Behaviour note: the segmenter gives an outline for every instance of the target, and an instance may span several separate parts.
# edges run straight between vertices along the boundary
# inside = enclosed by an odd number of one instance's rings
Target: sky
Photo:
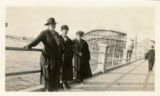
[[[6,10],[6,21],[8,25],[6,33],[7,35],[22,36],[31,37],[35,37],[43,30],[47,29],[47,27],[43,25],[46,23],[48,18],[53,17],[54,17],[57,23],[56,28],[56,29],[60,34],[60,26],[66,24],[68,25],[70,30],[69,31],[68,36],[75,39],[75,35],[76,31],[83,30],[81,31],[87,32],[91,30],[98,29],[102,29],[119,31],[127,34],[127,39],[135,38],[136,35],[138,39],[138,41],[140,41],[147,38],[154,40],[155,27],[154,22],[155,19],[154,8],[150,7],[8,7]]]

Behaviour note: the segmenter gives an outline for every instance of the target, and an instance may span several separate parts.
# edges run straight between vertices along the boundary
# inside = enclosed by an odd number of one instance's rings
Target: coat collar
[[[66,41],[69,41],[71,39],[67,36],[66,35],[67,40]],[[64,41],[65,41],[63,37],[61,34],[60,36],[63,40]]]
[[[51,30],[47,29],[47,31],[54,35],[58,35],[60,34],[56,31],[53,32],[55,33],[51,33]]]

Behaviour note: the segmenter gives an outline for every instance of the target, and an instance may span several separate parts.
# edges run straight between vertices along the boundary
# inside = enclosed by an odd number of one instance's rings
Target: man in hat
[[[149,65],[148,70],[149,68],[148,72],[151,72],[153,69],[153,67],[155,59],[155,53],[154,46],[151,46],[151,48],[146,54],[145,59],[147,59],[149,63]]]
[[[77,31],[79,32],[76,32],[76,38],[73,42],[74,59],[75,73],[76,81],[81,82],[83,82],[83,79],[86,78],[91,77],[92,75],[92,74],[89,62],[90,58],[90,53],[88,43],[84,40],[82,38],[84,34],[85,33],[81,31]]]
[[[45,91],[57,91],[60,85],[60,66],[62,62],[62,53],[63,45],[60,39],[60,37],[58,33],[55,30],[56,23],[54,18],[50,18],[46,21],[48,22],[45,24],[48,28],[48,29],[41,32],[38,37],[29,44],[23,48],[29,49],[35,46],[39,43],[42,42],[44,46],[44,50],[43,48],[40,61],[41,71],[41,83],[44,83]],[[43,81],[45,82],[42,82]]]
[[[63,58],[62,71],[62,75],[61,77],[62,81],[62,85],[64,89],[70,89],[70,87],[68,83],[68,81],[74,80],[73,79],[73,70],[72,65],[73,51],[73,44],[71,40],[67,35],[69,30],[69,27],[66,25],[62,25],[61,27],[61,31],[62,35],[60,36],[63,42],[64,47],[63,52]]]

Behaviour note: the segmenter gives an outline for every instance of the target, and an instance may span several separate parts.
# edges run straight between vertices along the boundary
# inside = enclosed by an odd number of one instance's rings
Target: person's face
[[[82,36],[78,35],[76,35],[76,39],[79,40],[83,39],[82,38]]]
[[[48,27],[49,30],[55,30],[55,26],[57,25],[54,24],[49,24]]]
[[[65,36],[68,34],[68,30],[64,29],[62,30],[60,31],[62,31],[62,35]]]

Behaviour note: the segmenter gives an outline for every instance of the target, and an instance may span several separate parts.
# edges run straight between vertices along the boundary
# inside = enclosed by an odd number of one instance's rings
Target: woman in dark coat
[[[76,81],[84,82],[82,81],[84,80],[82,79],[87,78],[92,76],[90,65],[89,63],[90,57],[90,53],[88,45],[86,41],[82,39],[82,37],[84,33],[85,32],[79,31],[77,32],[76,33],[76,38],[73,42],[74,57],[74,61],[76,76]]]
[[[62,35],[60,36],[63,42],[64,47],[63,52],[63,57],[62,72],[62,76],[61,76],[63,88],[65,89],[69,89],[70,87],[68,83],[68,81],[74,80],[73,79],[73,69],[72,65],[73,53],[73,44],[69,37],[68,38],[67,34],[69,30],[69,27],[66,25],[62,25],[61,27]]]
[[[56,23],[54,19],[55,18],[49,18],[46,24],[44,24],[48,26],[48,29],[41,32],[39,36],[33,41],[28,45],[24,47],[28,49],[29,49],[35,46],[39,43],[42,42],[44,46],[44,49],[42,51],[41,60],[40,58],[41,74],[41,81],[44,81],[45,91],[56,91],[60,84],[60,66],[62,62],[62,50],[63,46],[61,42],[59,34],[55,31],[55,27]]]

